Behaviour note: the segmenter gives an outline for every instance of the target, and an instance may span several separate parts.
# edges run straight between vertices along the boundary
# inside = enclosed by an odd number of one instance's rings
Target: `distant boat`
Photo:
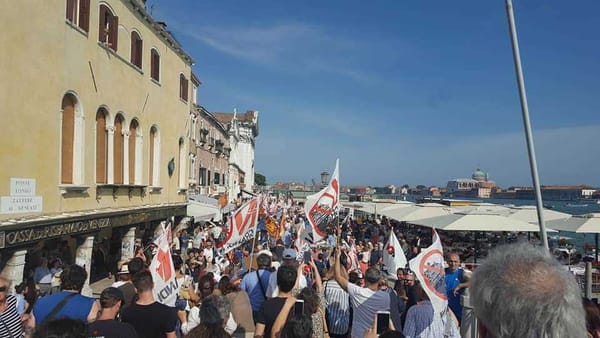
[[[571,203],[567,203],[566,206],[568,207],[577,208],[584,207],[588,207],[588,204],[579,204]]]

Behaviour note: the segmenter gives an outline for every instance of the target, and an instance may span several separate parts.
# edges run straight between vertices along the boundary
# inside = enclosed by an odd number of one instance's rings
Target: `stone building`
[[[229,158],[229,185],[228,190],[229,200],[231,201],[244,195],[252,195],[254,188],[255,160],[255,140],[259,133],[258,120],[258,111],[249,110],[245,114],[229,113],[213,113],[212,115],[223,124],[227,133],[231,150]]]
[[[15,282],[20,282],[25,273],[37,265],[41,257],[61,257],[68,263],[77,263],[86,267],[93,277],[103,277],[102,266],[112,266],[116,260],[133,256],[135,238],[152,232],[159,222],[184,216],[188,178],[189,139],[186,134],[186,123],[192,110],[190,84],[192,60],[163,24],[155,22],[145,9],[143,0],[65,0],[61,1],[13,1],[0,12],[4,30],[0,37],[0,45],[5,46],[0,57],[0,105],[2,113],[0,171],[0,269]]]

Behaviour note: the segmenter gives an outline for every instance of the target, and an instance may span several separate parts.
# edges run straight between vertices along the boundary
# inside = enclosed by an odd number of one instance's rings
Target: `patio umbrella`
[[[359,211],[367,213],[376,215],[382,210],[392,206],[411,205],[415,203],[403,201],[399,201],[398,203],[387,203],[365,202],[357,202],[343,203],[343,207],[353,208]]]
[[[576,215],[566,219],[556,220],[548,222],[548,226],[554,229],[558,230],[574,232],[579,233],[592,233],[596,234],[595,237],[596,245],[595,256],[595,260],[598,261],[598,235],[600,232],[600,213],[589,213],[591,214]]]
[[[405,205],[398,207],[389,207],[380,211],[380,214],[392,219],[412,223],[416,220],[452,214],[453,209],[445,205],[436,203],[424,203],[420,204]]]
[[[489,213],[506,216],[511,213],[511,208],[507,206],[498,204],[488,203],[473,203],[467,206],[458,208],[458,210],[466,212],[472,212]]]
[[[511,207],[511,212],[508,217],[521,220],[529,223],[538,224],[537,207],[530,205],[525,206],[521,206]],[[544,219],[548,222],[567,219],[571,217],[570,214],[547,209],[543,208],[543,213]]]
[[[538,226],[518,219],[508,217],[502,213],[480,211],[478,210],[459,211],[452,214],[418,220],[411,222],[415,224],[448,231],[511,231],[534,232],[540,231]]]

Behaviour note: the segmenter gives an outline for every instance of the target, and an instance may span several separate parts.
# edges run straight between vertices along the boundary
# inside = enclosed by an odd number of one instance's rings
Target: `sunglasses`
[[[0,292],[4,292],[7,291],[8,287],[6,286],[0,286]]]

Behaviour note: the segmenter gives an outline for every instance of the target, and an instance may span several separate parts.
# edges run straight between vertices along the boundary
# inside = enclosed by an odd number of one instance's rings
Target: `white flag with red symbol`
[[[424,290],[429,297],[436,314],[440,314],[445,312],[447,308],[447,301],[445,281],[444,258],[442,244],[436,231],[432,228],[432,245],[424,250],[414,258],[410,260],[409,265],[410,269],[414,272]]]
[[[229,219],[223,231],[225,232],[225,239],[217,244],[216,247],[222,254],[224,254],[239,246],[243,243],[254,238],[258,221],[260,202],[260,197],[258,196],[252,198],[239,208]]]
[[[406,268],[407,260],[404,252],[393,230],[392,230],[388,241],[384,249],[383,256],[383,268],[386,272],[388,276],[394,279],[397,279],[397,275],[396,272],[398,268]]]
[[[155,300],[163,304],[173,307],[174,308],[178,293],[178,287],[174,268],[166,232],[164,232],[155,242],[158,248],[156,255],[154,256],[150,265],[150,270],[154,284],[153,293]]]
[[[336,162],[335,170],[330,180],[329,184],[317,193],[306,197],[305,207],[305,213],[312,229],[314,242],[319,242],[328,236],[327,231],[327,225],[336,218],[339,199],[339,191],[340,187],[339,182],[339,158]]]

